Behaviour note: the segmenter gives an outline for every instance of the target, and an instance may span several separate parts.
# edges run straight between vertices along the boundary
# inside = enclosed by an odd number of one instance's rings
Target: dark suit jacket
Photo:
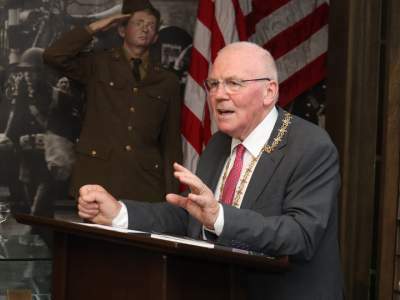
[[[248,249],[274,256],[289,255],[292,269],[282,274],[272,274],[250,271],[243,271],[243,284],[247,286],[250,299],[286,300],[298,299],[311,300],[315,299],[328,300],[342,300],[342,280],[337,235],[337,195],[340,185],[338,157],[336,149],[323,129],[294,116],[287,133],[275,151],[270,154],[264,153],[257,164],[248,186],[240,209],[224,205],[224,229],[216,242],[224,245]],[[201,224],[188,215],[184,210],[165,203],[153,206],[126,201],[132,228],[186,235],[196,238],[201,238]],[[211,139],[198,164],[197,174],[211,189],[215,189],[225,161],[230,152],[231,138],[223,133],[216,133]],[[283,110],[279,110],[279,116],[269,143],[271,143],[281,125]]]
[[[139,83],[134,80],[129,64],[124,55],[122,49],[115,49],[93,53],[81,53],[82,49],[91,41],[92,37],[87,30],[78,27],[66,33],[44,52],[44,61],[57,69],[67,76],[84,84],[86,88],[86,110],[79,141],[76,146],[77,158],[72,178],[72,194],[76,195],[80,187],[85,184],[101,184],[116,196],[151,201],[164,201],[166,192],[178,192],[178,183],[173,176],[172,167],[173,162],[182,160],[180,129],[180,95],[178,79],[175,75],[150,61],[146,75]]]

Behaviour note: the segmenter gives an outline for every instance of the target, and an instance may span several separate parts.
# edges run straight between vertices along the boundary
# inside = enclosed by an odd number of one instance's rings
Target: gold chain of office
[[[278,132],[271,145],[268,145],[268,141],[263,147],[257,156],[253,158],[249,165],[246,169],[240,181],[238,190],[235,194],[232,206],[239,208],[240,204],[239,201],[243,192],[244,187],[247,183],[250,175],[252,173],[255,166],[264,151],[269,154],[273,152],[282,140],[287,131],[288,128],[291,123],[292,115],[286,112],[282,121],[281,127],[278,130]],[[220,189],[220,202],[222,201],[222,197],[223,191],[226,181],[229,166],[231,159],[231,155],[228,161],[225,166],[223,175],[222,182]]]

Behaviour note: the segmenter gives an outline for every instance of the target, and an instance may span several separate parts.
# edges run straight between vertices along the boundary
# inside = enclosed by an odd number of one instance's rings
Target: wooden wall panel
[[[376,214],[375,203],[375,182],[376,150],[378,131],[378,118],[381,38],[381,0],[373,0],[369,1],[359,0],[349,1],[345,0],[331,1],[329,37],[328,68],[328,87],[326,127],[338,148],[341,158],[342,178],[343,182],[340,197],[340,239],[343,267],[345,276],[346,292],[347,299],[368,299],[370,288],[370,268],[372,261],[374,230],[374,222]]]
[[[398,216],[399,208],[399,193],[400,177],[399,173],[400,165],[400,1],[385,1],[383,22],[384,50],[383,60],[384,68],[382,79],[382,167],[381,177],[379,183],[380,187],[379,200],[379,218],[377,232],[378,236],[377,251],[377,285],[378,299],[396,299],[400,298],[400,288],[399,284],[400,278],[400,224]],[[396,296],[392,296],[394,290],[398,290]]]

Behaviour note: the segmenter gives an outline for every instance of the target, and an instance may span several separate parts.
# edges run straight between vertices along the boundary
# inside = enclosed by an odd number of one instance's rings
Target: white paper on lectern
[[[205,241],[195,240],[187,238],[160,234],[156,234],[152,233],[151,236],[151,238],[159,239],[169,241],[175,242],[183,244],[198,246],[200,247],[213,249],[214,247],[215,249],[215,245]]]
[[[102,225],[90,223],[76,222],[71,222],[73,223],[86,226],[98,228],[104,229],[117,232],[128,233],[144,233],[146,232],[134,230],[121,228],[113,227],[105,225]]]

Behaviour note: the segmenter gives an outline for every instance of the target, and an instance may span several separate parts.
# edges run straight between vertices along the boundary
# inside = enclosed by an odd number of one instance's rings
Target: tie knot
[[[245,151],[246,148],[242,145],[244,144],[238,144],[236,147],[236,156],[239,157],[243,157],[243,155]]]
[[[143,61],[139,58],[132,58],[133,65],[136,67],[138,67],[142,62]]]

